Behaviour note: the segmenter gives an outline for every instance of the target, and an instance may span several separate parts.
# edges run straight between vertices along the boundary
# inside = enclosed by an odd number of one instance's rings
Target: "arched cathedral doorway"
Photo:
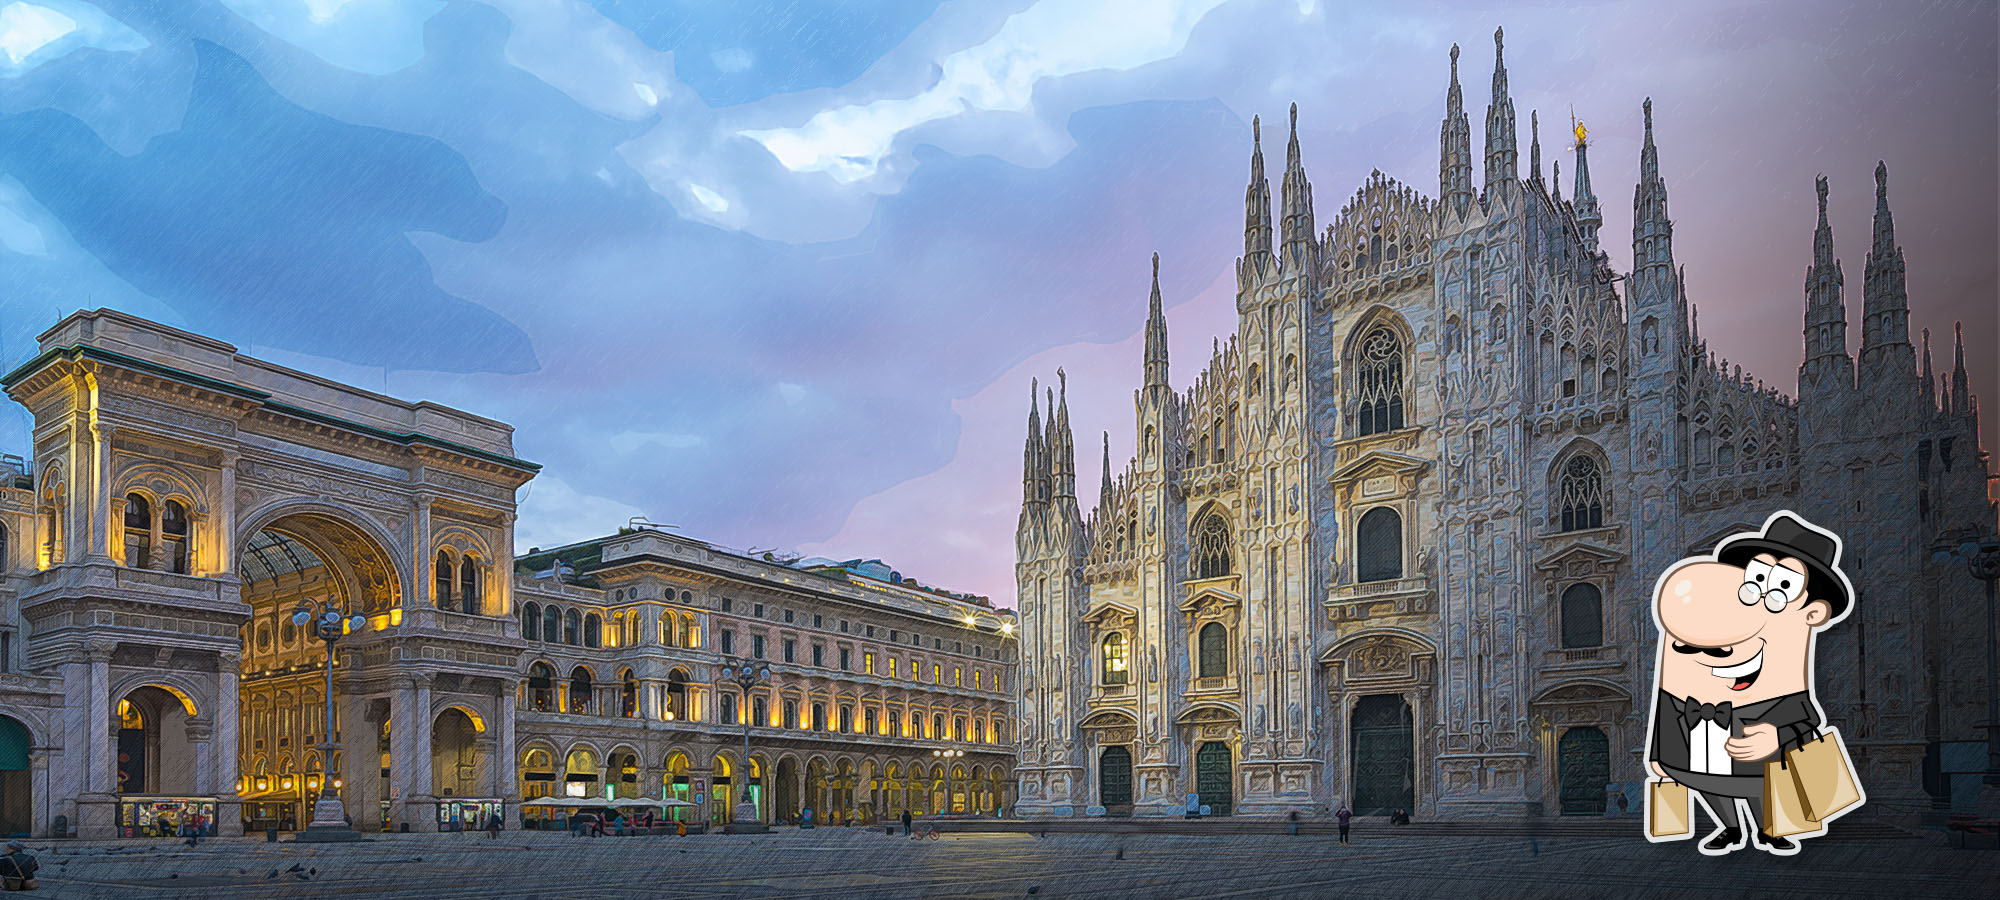
[[[1353,812],[1363,815],[1387,815],[1397,809],[1410,810],[1414,805],[1414,734],[1411,708],[1401,695],[1368,695],[1357,699],[1351,721]]]

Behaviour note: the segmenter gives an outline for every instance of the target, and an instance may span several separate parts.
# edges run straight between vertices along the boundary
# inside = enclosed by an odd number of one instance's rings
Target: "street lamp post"
[[[1970,528],[1948,535],[1937,545],[1933,558],[1935,562],[1957,561],[1964,563],[1972,577],[1984,582],[1986,597],[1987,722],[1987,765],[1982,788],[1982,807],[2000,806],[2000,636],[1996,635],[1995,599],[1996,580],[2000,580],[2000,538],[1980,528]]]
[[[758,819],[756,804],[750,797],[749,789],[751,765],[749,736],[750,732],[751,688],[757,684],[768,682],[771,675],[770,667],[742,659],[736,659],[725,664],[720,673],[722,680],[735,682],[742,691],[742,705],[738,712],[742,722],[744,750],[741,765],[739,802],[734,807],[734,820],[725,826],[724,833],[764,833],[770,829]]]
[[[337,745],[333,742],[334,706],[333,673],[335,644],[346,631],[364,628],[367,620],[360,616],[345,617],[343,607],[330,599],[320,601],[302,600],[290,619],[295,625],[310,629],[326,646],[326,709],[320,744],[321,792],[313,807],[312,819],[305,830],[296,836],[294,840],[313,841],[333,841],[356,840],[361,837],[347,822],[339,791],[339,783],[327,769]]]

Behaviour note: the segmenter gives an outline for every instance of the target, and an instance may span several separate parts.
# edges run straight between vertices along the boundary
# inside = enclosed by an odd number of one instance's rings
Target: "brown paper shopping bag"
[[[1669,780],[1650,780],[1647,800],[1648,834],[1655,839],[1675,837],[1690,834],[1692,827],[1692,814],[1689,790],[1685,785]]]
[[[1806,811],[1817,821],[1831,818],[1862,801],[1862,796],[1849,759],[1836,729],[1828,728],[1822,730],[1819,736],[1790,751],[1785,759],[1802,795]]]
[[[1820,830],[1822,826],[1820,821],[1810,815],[1802,792],[1794,775],[1796,770],[1788,764],[1787,757],[1764,763],[1764,791],[1762,801],[1762,815],[1764,831],[1772,836],[1783,837]]]

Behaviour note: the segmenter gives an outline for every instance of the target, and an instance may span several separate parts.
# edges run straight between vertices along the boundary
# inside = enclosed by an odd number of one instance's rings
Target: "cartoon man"
[[[1689,787],[1718,826],[1699,846],[1705,855],[1723,855],[1745,847],[1747,837],[1768,852],[1787,856],[1799,851],[1795,841],[1766,833],[1762,813],[1766,764],[1815,737],[1825,718],[1812,694],[1815,632],[1843,619],[1853,604],[1853,588],[1839,568],[1840,538],[1784,510],[1767,519],[1760,533],[1741,533],[1721,541],[1713,555],[1684,559],[1661,575],[1655,586],[1654,611],[1661,636],[1648,758],[1653,773]],[[1748,806],[1752,827],[1746,829],[1739,806]]]

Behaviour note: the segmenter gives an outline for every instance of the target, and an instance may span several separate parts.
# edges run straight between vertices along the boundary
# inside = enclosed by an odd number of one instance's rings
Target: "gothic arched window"
[[[1364,338],[1357,363],[1358,369],[1359,435],[1363,436],[1400,429],[1404,426],[1404,352],[1399,337],[1387,327],[1379,327]]]
[[[580,641],[581,616],[574,608],[566,611],[563,623],[563,643],[571,645],[578,645]]]
[[[1202,627],[1198,634],[1198,677],[1205,678],[1226,676],[1228,665],[1227,629],[1221,623],[1211,622]]]
[[[543,625],[541,631],[541,641],[554,643],[562,640],[561,633],[563,621],[561,609],[552,604],[545,608],[543,615]]]
[[[1356,553],[1358,582],[1393,580],[1402,577],[1402,526],[1400,515],[1391,507],[1376,507],[1363,514],[1357,527]]]
[[[1562,595],[1560,607],[1561,646],[1565,649],[1601,647],[1603,629],[1601,592],[1597,586],[1587,583],[1578,583],[1567,588]]]
[[[589,613],[584,620],[583,645],[587,648],[597,648],[601,646],[602,622],[597,613]]]
[[[1601,527],[1603,523],[1603,509],[1606,504],[1602,474],[1595,458],[1585,453],[1576,453],[1562,466],[1557,493],[1560,531],[1567,532]]]
[[[1228,524],[1219,513],[1211,513],[1202,518],[1195,531],[1194,546],[1195,576],[1200,579],[1217,578],[1231,574],[1231,537]]]
[[[1126,639],[1122,633],[1114,632],[1106,635],[1102,643],[1102,660],[1101,683],[1108,686],[1123,685],[1128,682],[1129,653]]]

